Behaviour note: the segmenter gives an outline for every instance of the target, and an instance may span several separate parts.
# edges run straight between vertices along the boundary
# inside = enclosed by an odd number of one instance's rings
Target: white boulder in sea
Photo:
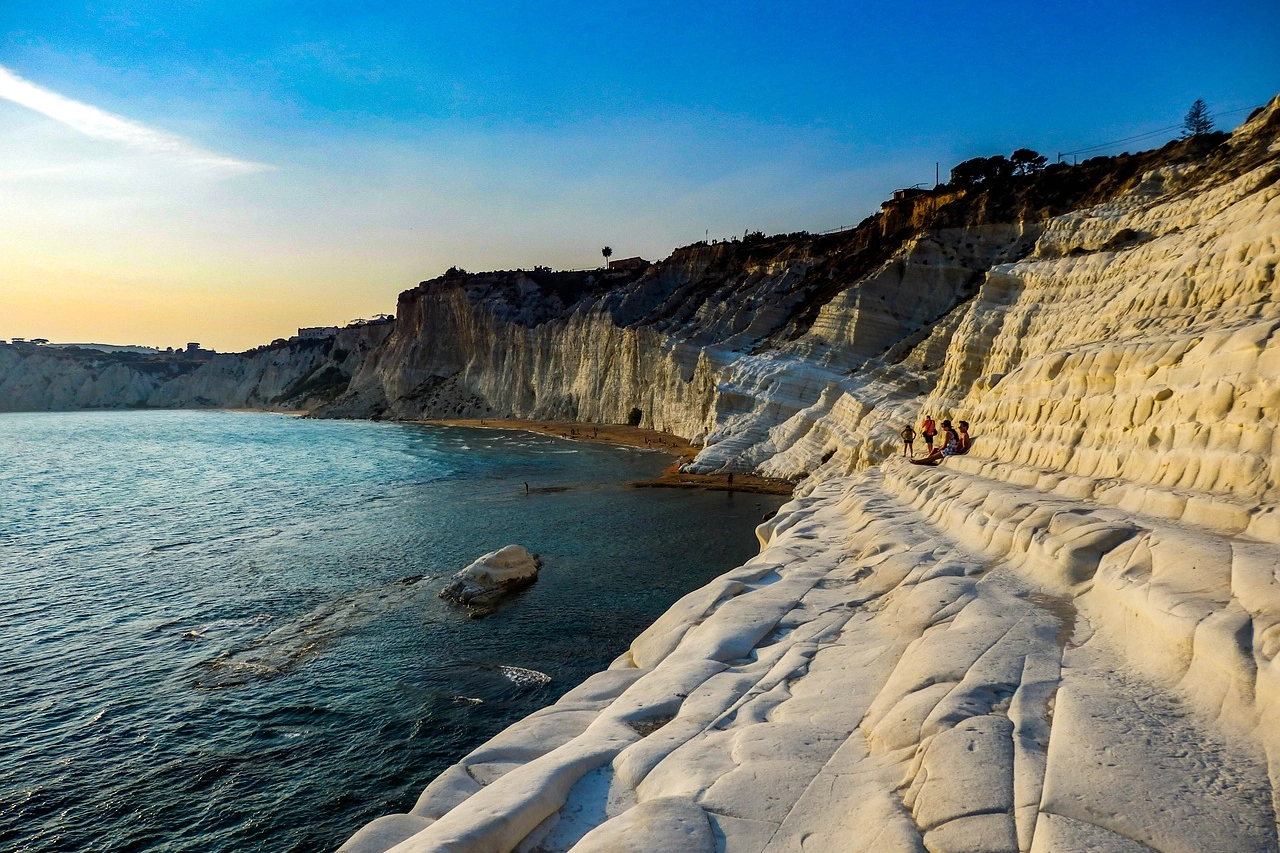
[[[541,564],[537,557],[522,546],[513,544],[484,555],[453,576],[449,584],[439,592],[440,597],[471,609],[474,615],[484,615],[491,611],[503,598],[536,582]]]

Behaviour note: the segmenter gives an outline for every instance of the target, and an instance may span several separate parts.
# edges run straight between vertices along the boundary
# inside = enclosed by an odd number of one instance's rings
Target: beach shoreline
[[[651,429],[618,424],[586,424],[577,422],[545,420],[455,418],[421,420],[416,423],[491,429],[515,429],[572,440],[626,446],[661,451],[676,458],[658,477],[649,480],[630,482],[629,486],[639,488],[667,488],[702,489],[791,496],[796,483],[745,472],[729,474],[694,474],[680,471],[682,465],[695,459],[701,448],[680,436]]]

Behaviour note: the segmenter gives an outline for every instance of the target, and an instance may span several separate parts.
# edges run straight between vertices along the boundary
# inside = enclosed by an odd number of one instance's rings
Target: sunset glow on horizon
[[[1088,5],[1063,13],[1004,2],[979,8],[926,3],[913,21],[872,4],[582,4],[382,4],[358,13],[340,4],[271,7],[237,1],[213,7],[114,1],[95,8],[23,0],[6,5],[0,66],[0,339],[44,337],[55,341],[247,349],[312,325],[335,325],[395,309],[397,293],[447,269],[583,268],[601,265],[600,246],[655,260],[699,239],[851,226],[873,212],[894,188],[930,182],[960,160],[1030,146],[1050,156],[1178,125],[1192,100],[1203,97],[1225,130],[1280,91],[1279,22],[1270,3]],[[1160,145],[1158,134],[1132,150]]]

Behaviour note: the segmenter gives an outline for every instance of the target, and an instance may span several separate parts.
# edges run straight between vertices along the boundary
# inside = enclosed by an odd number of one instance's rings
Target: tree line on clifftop
[[[976,157],[957,164],[950,172],[950,188],[969,189],[1000,182],[1016,177],[1027,177],[1037,175],[1045,170],[1049,165],[1046,157],[1029,148],[1019,148],[1009,156]],[[1187,140],[1208,135],[1213,132],[1214,122],[1204,101],[1198,98],[1184,117],[1180,139]]]
[[[1229,137],[1228,133],[1214,132],[1214,122],[1204,101],[1197,99],[1184,117],[1181,134],[1160,148],[1136,154],[1102,155],[1076,163],[1058,162],[1050,164],[1047,157],[1027,147],[1015,149],[1009,156],[976,157],[960,162],[950,170],[949,181],[926,191],[921,185],[894,194],[906,193],[905,198],[961,190],[961,197],[973,197],[967,202],[957,203],[954,197],[932,213],[933,225],[966,225],[989,221],[1009,221],[1055,215],[1080,205],[1099,202],[1118,193],[1134,174],[1167,162],[1181,162],[1203,158]],[[767,235],[763,231],[748,229],[740,237],[714,241],[756,247],[858,230],[873,223],[881,214],[877,212],[852,228],[841,228],[815,235],[805,231]],[[448,279],[468,276],[467,270],[453,265],[441,277]],[[545,266],[535,266],[532,272],[544,275],[564,276]],[[607,268],[611,266],[612,247],[606,245],[601,251]],[[708,245],[708,240],[698,240],[685,249]]]

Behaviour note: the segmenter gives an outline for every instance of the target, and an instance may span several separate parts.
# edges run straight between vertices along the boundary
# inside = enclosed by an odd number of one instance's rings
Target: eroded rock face
[[[1059,171],[1053,180],[999,196],[933,198],[936,210],[896,208],[848,234],[690,247],[648,270],[614,276],[493,273],[428,281],[401,296],[394,333],[342,364],[349,388],[319,411],[336,416],[422,417],[478,414],[628,422],[706,438],[694,471],[752,469],[802,480],[797,498],[760,529],[762,554],[674,604],[613,666],[473,751],[428,787],[410,815],[385,819],[353,838],[351,849],[413,851],[672,849],[744,851],[1276,851],[1280,731],[1280,99],[1215,150],[1191,142],[1160,153]],[[108,370],[66,384],[48,364],[11,389],[50,385],[68,406],[102,398],[192,401],[214,386],[241,400],[289,387],[284,366],[230,360],[177,384],[167,398],[145,377]],[[926,414],[971,422],[974,450],[929,469],[896,458],[899,429]]]
[[[390,334],[393,324],[378,324],[342,329],[335,339],[297,342],[239,353],[220,353],[199,361],[179,354],[149,358],[47,347],[0,345],[0,411],[47,411],[93,408],[251,408],[285,410],[308,410],[329,402],[345,391],[356,366]]]
[[[1155,153],[1072,171],[1053,184],[1029,186],[1018,199],[967,199],[962,192],[927,198],[908,211],[893,207],[855,231],[824,237],[800,236],[684,248],[646,271],[610,281],[583,273],[491,273],[435,279],[401,295],[395,333],[356,367],[347,393],[319,413],[347,417],[504,416],[626,423],[638,412],[641,424],[704,440],[707,448],[691,468],[700,473],[761,468],[775,476],[821,478],[852,473],[887,456],[904,421],[917,419],[924,402],[939,410],[983,405],[970,391],[985,393],[1039,346],[1018,346],[1024,320],[1028,334],[1051,329],[1063,348],[1117,334],[1104,318],[1128,316],[1171,327],[1189,315],[1213,324],[1219,309],[1195,300],[1179,313],[1152,277],[1180,275],[1178,265],[1199,248],[1206,227],[1250,241],[1247,222],[1267,222],[1266,200],[1277,158],[1264,139],[1274,134],[1275,114],[1269,111],[1206,159]],[[1217,299],[1245,312],[1269,294],[1255,279],[1268,274],[1264,254],[1245,261],[1232,253],[1253,249],[1223,242]],[[1028,215],[1054,209],[1049,199],[1104,199],[1105,203],[1042,219],[988,220],[1002,209]],[[1110,281],[1136,301],[1132,306],[1114,305]],[[1052,306],[1090,311],[1064,323]],[[1076,184],[1090,176],[1104,185],[1087,193]],[[1196,235],[1179,224],[1198,222]]]
[[[454,575],[449,583],[439,593],[440,597],[466,607],[475,615],[484,615],[492,611],[503,599],[536,582],[541,565],[536,555],[530,553],[522,546],[512,544],[485,555]]]
[[[878,269],[863,273],[868,289],[843,289],[786,334],[768,333],[750,352],[700,343],[690,372],[657,376],[653,387],[698,387],[708,440],[701,466],[749,464],[778,475],[811,472],[795,499],[759,528],[761,555],[681,599],[607,669],[472,752],[428,787],[408,817],[433,822],[396,844],[395,852],[506,850],[907,851],[1160,851],[1276,851],[1280,769],[1280,305],[1280,99],[1236,134],[1215,160],[1150,171],[1115,198],[1014,229],[920,235]],[[898,428],[927,412],[973,423],[974,448],[932,469],[895,457]],[[968,280],[958,272],[927,272],[953,252],[956,270],[989,260],[968,296],[907,309],[872,298],[896,280],[931,291]],[[921,325],[877,353],[866,340],[892,341],[890,317]],[[677,398],[657,389],[652,411],[681,411]]]

